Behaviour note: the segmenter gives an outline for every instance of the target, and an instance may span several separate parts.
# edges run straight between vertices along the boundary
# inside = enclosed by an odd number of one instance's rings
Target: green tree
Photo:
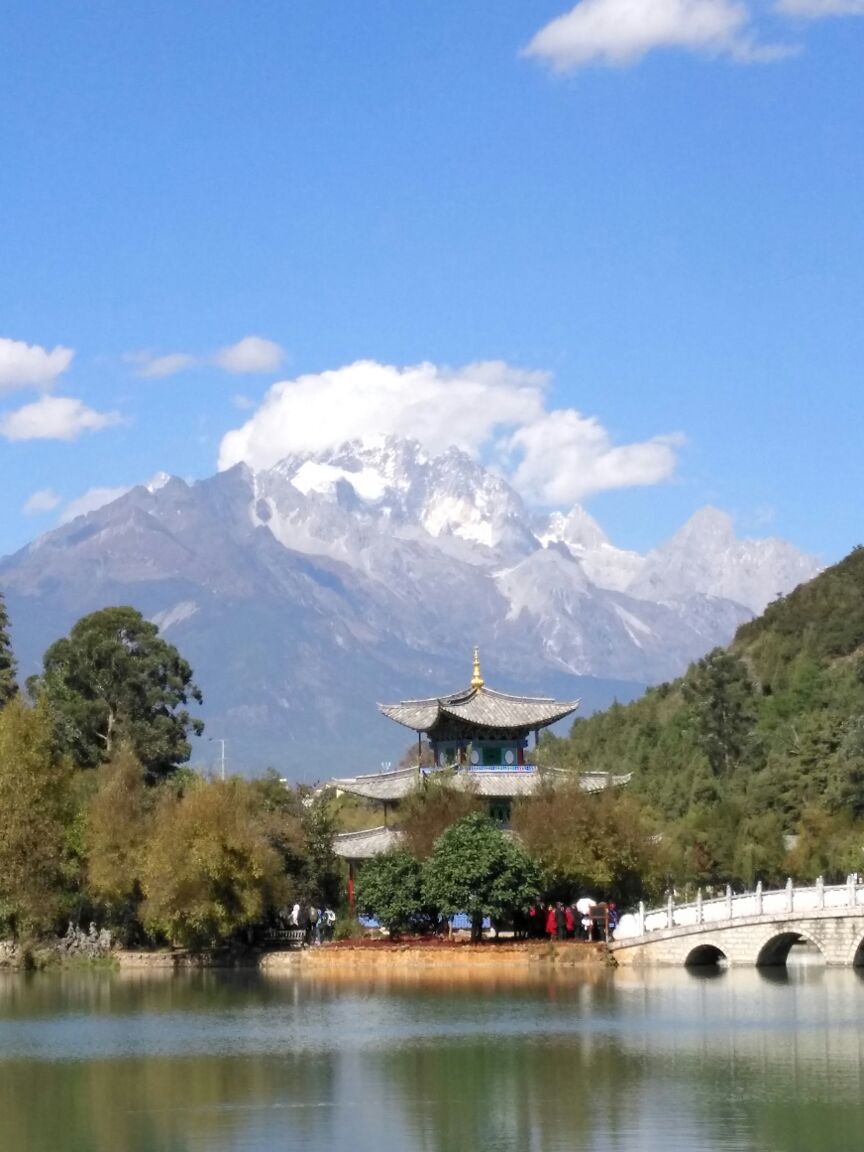
[[[152,779],[162,778],[190,757],[189,733],[201,734],[204,723],[191,717],[185,706],[192,700],[201,703],[202,697],[192,678],[192,670],[175,648],[160,637],[157,628],[132,607],[110,607],[87,616],[76,622],[68,637],[55,642],[45,653],[43,674],[27,683],[35,697],[46,700],[57,718],[58,738],[78,767],[92,767],[110,758],[118,742],[126,739]]]
[[[340,865],[333,849],[335,827],[328,795],[316,795],[307,789],[300,789],[299,793],[302,810],[302,822],[304,863],[299,893],[304,903],[311,902],[317,906],[335,907],[340,903],[343,889],[343,880]]]
[[[0,592],[0,710],[19,693],[16,678],[16,663],[10,642],[8,614],[3,596]]]
[[[236,777],[225,781],[200,782],[179,796],[167,790],[155,810],[152,833],[144,848],[141,881],[144,898],[141,913],[145,927],[175,943],[197,949],[223,943],[241,930],[262,921],[273,908],[283,906],[288,895],[281,857],[271,844],[262,807],[250,784]]]
[[[753,691],[746,667],[739,657],[721,649],[716,649],[692,666],[683,684],[683,697],[688,705],[696,739],[714,775],[728,775],[741,763],[747,750],[755,718]]]
[[[471,917],[473,940],[480,940],[484,915],[506,921],[524,911],[538,899],[541,889],[541,878],[538,868],[522,848],[503,834],[487,815],[472,812],[442,833],[424,867],[423,893],[425,901],[448,917],[464,912]]]
[[[57,756],[50,716],[43,705],[28,709],[20,699],[15,699],[0,712],[0,921],[5,921],[13,935],[39,934],[55,926],[68,901],[70,876],[67,842],[67,829],[70,819],[67,767]]]
[[[395,936],[409,929],[424,931],[434,926],[438,919],[436,911],[424,904],[422,866],[409,852],[397,851],[372,858],[364,863],[358,878],[357,889],[357,908],[361,914],[374,917]]]

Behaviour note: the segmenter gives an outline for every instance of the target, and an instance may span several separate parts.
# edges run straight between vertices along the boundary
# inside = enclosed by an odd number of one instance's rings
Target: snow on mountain
[[[496,575],[497,586],[508,603],[508,620],[528,627],[548,659],[576,675],[598,674],[615,678],[635,677],[648,682],[672,678],[705,652],[729,641],[736,627],[750,617],[747,610],[730,602],[711,603],[705,596],[669,604],[656,604],[597,587],[587,577],[582,564],[563,544],[553,544]]]
[[[569,513],[553,512],[544,525],[538,525],[538,537],[543,544],[562,543],[581,562],[583,569],[592,582],[600,588],[617,591],[625,591],[639,575],[645,563],[644,557],[635,552],[617,548],[610,541],[597,522],[581,506],[575,505]]]
[[[6,594],[23,674],[34,670],[44,649],[81,615],[110,603],[131,603],[160,625],[191,662],[205,694],[208,729],[243,751],[250,769],[271,763],[306,778],[361,769],[400,752],[399,735],[377,717],[374,701],[452,690],[466,680],[469,648],[480,643],[488,681],[504,689],[580,695],[599,704],[632,697],[639,685],[670,678],[708,649],[729,640],[738,624],[775,595],[816,574],[817,563],[781,541],[736,541],[729,518],[711,509],[696,514],[678,534],[645,557],[615,547],[588,513],[579,507],[538,521],[504,480],[455,447],[435,457],[410,440],[384,436],[372,442],[346,444],[332,451],[288,458],[258,473],[241,464],[193,485],[164,475],[48,533],[0,564],[0,585]]]
[[[627,589],[630,594],[642,599],[659,601],[700,593],[737,602],[758,615],[777,595],[784,594],[799,584],[814,577],[821,570],[818,561],[779,539],[737,540],[730,515],[707,506],[695,513],[671,539],[647,555],[643,566]]]

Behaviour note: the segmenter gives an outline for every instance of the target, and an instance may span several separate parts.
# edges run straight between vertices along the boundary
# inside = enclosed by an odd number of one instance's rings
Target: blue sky
[[[499,464],[537,504],[583,501],[620,545],[647,549],[707,502],[731,511],[742,534],[779,534],[830,562],[864,539],[858,516],[864,473],[859,414],[864,373],[864,6],[860,0],[620,0],[459,2],[272,0],[199,5],[9,2],[0,25],[0,553],[11,551],[70,513],[92,489],[120,489],[163,471],[199,478],[245,453],[255,465],[297,445],[343,431],[422,430],[434,448],[451,428],[467,448]]]

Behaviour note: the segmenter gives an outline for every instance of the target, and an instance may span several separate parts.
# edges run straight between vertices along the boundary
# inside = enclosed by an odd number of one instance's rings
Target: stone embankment
[[[477,976],[504,978],[520,975],[542,975],[549,972],[589,967],[596,968],[615,966],[606,945],[575,942],[489,942],[478,944],[463,942],[433,942],[348,941],[291,952],[267,952],[262,955],[260,965],[263,971],[298,970],[327,979],[334,976],[437,975],[450,981]]]
[[[110,934],[71,928],[63,939],[29,949],[9,941],[0,941],[0,968],[42,967],[63,962],[110,962],[122,970],[153,970],[167,972],[195,969],[255,968],[271,974],[287,973],[307,975],[326,980],[392,977],[433,979],[451,982],[474,979],[490,980],[531,979],[578,969],[601,970],[616,965],[606,944],[575,942],[513,942],[501,941],[472,944],[466,941],[346,941],[299,949],[264,951],[222,951],[197,954],[178,949],[148,950],[111,949]]]

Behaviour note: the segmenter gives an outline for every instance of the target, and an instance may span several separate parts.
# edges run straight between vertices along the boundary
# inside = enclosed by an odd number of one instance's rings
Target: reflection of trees
[[[446,1152],[516,1150],[701,1148],[808,1152],[817,1147],[856,1148],[859,1139],[864,1060],[864,1002],[856,975],[819,971],[803,982],[778,983],[742,969],[707,982],[683,971],[623,972],[597,979],[551,980],[542,986],[385,987],[335,987],[324,980],[268,980],[252,974],[193,973],[179,978],[81,973],[0,976],[0,1148],[44,1152],[221,1152],[231,1148],[354,1148],[358,1152]],[[89,1028],[96,1059],[75,1040]]]
[[[287,1129],[296,1134],[299,1143],[321,1138],[322,1111],[305,1107],[309,1103],[333,1097],[333,1056],[319,1054],[302,1056],[253,1058],[215,1057],[74,1062],[17,1062],[0,1066],[0,1147],[31,1152],[180,1152],[193,1148],[236,1148],[240,1136],[248,1138],[251,1126],[262,1131],[261,1147],[282,1147]]]
[[[569,1037],[527,1038],[513,1037],[466,1039],[456,1043],[433,1042],[379,1056],[381,1078],[399,1087],[408,1127],[416,1136],[416,1147],[429,1152],[461,1152],[465,1149],[535,1149],[591,1147],[592,1132],[613,1133],[619,1130],[619,1100],[645,1076],[643,1065],[621,1053],[617,1047],[588,1033]]]
[[[310,996],[317,1002],[333,999],[338,993],[323,986],[310,987],[302,982],[267,978],[255,970],[193,970],[177,974],[170,969],[150,969],[142,968],[117,972],[69,969],[28,974],[0,971],[0,1019],[46,1017],[73,1014],[95,1014],[113,1016],[176,1013],[213,1013],[238,1009],[277,1007],[301,1003]]]

